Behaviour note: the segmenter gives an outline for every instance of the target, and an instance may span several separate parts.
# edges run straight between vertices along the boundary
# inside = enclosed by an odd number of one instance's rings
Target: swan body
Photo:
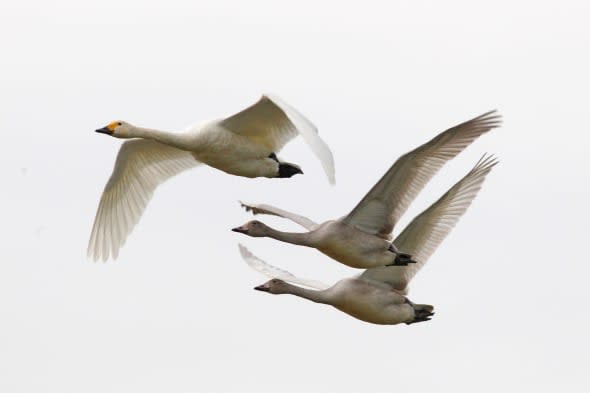
[[[391,325],[402,323],[409,324],[429,320],[433,313],[433,307],[429,305],[416,305],[412,303],[404,296],[394,290],[380,287],[359,279],[344,279],[339,281],[332,287],[322,290],[312,290],[295,286],[277,279],[273,279],[262,285],[255,287],[256,290],[268,292],[274,294],[290,294],[308,299],[315,302],[330,305],[343,312],[360,320],[374,324]]]
[[[246,136],[237,134],[222,127],[217,121],[205,125],[195,135],[192,153],[196,160],[207,165],[233,175],[251,178],[261,177],[272,178],[279,177],[279,162],[269,156],[274,152],[267,147]]]
[[[129,139],[120,148],[113,171],[101,196],[88,246],[88,255],[96,260],[101,259],[116,258],[127,237],[139,220],[155,189],[164,181],[186,170],[202,164],[213,167],[229,174],[246,177],[288,178],[303,171],[297,165],[283,161],[275,154],[293,138],[300,135],[319,159],[330,182],[334,184],[334,164],[332,154],[325,142],[320,138],[314,125],[293,108],[278,98],[265,95],[253,105],[230,117],[213,121],[191,128],[184,133],[174,133],[134,126],[126,122],[116,121],[96,131],[118,138]]]
[[[239,246],[242,257],[252,268],[273,279],[255,288],[273,294],[292,294],[319,303],[327,304],[362,321],[377,324],[413,323],[429,320],[433,313],[433,306],[424,304],[414,304],[405,297],[411,280],[447,236],[470,205],[481,188],[486,176],[498,162],[492,157],[484,156],[469,173],[453,186],[437,201],[415,218],[393,242],[401,249],[405,249],[412,253],[417,263],[404,266],[382,266],[368,269],[356,277],[342,279],[332,286],[316,281],[299,278],[256,257],[242,245]]]
[[[267,214],[279,216],[291,220],[304,227],[308,232],[300,233],[284,232],[276,230],[256,220],[247,223],[231,230],[255,237],[267,237],[293,244],[311,247],[346,265],[356,268],[369,268],[392,265],[403,266],[416,262],[407,250],[391,242],[391,236],[394,226],[413,200],[426,184],[446,162],[454,157],[481,135],[498,126],[500,117],[492,111],[449,129],[410,152],[400,157],[351,212],[345,217],[318,224],[307,218],[269,205],[261,205],[242,203],[243,207],[255,214]]]
[[[277,231],[261,222],[254,219],[240,227],[231,230],[255,237],[268,237],[285,242],[314,248],[333,259],[354,268],[364,268],[391,264],[395,260],[396,255],[391,246],[391,242],[383,238],[371,235],[345,224],[338,220],[330,220],[314,227],[308,233],[294,233]],[[249,207],[253,205],[243,205]]]

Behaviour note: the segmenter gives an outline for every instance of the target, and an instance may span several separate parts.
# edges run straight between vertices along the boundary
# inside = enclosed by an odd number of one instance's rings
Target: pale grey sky
[[[590,4],[586,1],[538,2],[402,1],[388,2],[164,1],[7,1],[0,3],[0,127],[4,140],[0,171],[4,184],[0,193],[0,392],[259,392],[277,389],[286,392],[409,392],[588,391],[590,355],[587,276],[590,271],[587,258],[590,142],[587,118],[590,83]],[[332,282],[355,272],[310,249],[241,236],[228,230],[250,219],[236,200],[272,203],[320,221],[347,213],[397,157],[445,129],[496,107],[504,117],[504,126],[481,138],[441,171],[407,212],[399,229],[467,172],[484,152],[497,154],[501,162],[490,175],[474,204],[411,285],[410,299],[435,305],[436,315],[430,322],[407,326],[373,326],[329,308],[289,296],[274,297],[251,290],[266,279],[243,264],[236,247],[239,240],[264,259],[301,276]],[[306,175],[283,180],[235,178],[204,166],[177,177],[160,187],[116,262],[94,264],[84,255],[99,196],[111,170],[120,141],[92,132],[119,117],[139,125],[171,130],[234,113],[257,100],[264,91],[278,95],[312,119],[336,155],[337,185],[330,188],[317,160],[299,139],[280,155],[302,165]],[[294,226],[266,217],[265,221],[288,229]]]

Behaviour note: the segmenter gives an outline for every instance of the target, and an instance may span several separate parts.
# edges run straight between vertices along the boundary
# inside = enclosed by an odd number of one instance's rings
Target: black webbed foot
[[[296,174],[303,174],[303,171],[298,167],[291,164],[283,163],[279,163],[279,178],[289,178]]]
[[[409,254],[402,253],[398,253],[392,263],[385,266],[409,266],[407,265],[411,263],[415,263],[417,262],[411,258],[413,257]]]
[[[415,311],[415,319],[409,322],[405,322],[405,324],[409,325],[415,323],[427,321],[431,320],[431,319],[434,314],[434,312],[423,310],[418,310],[420,311]]]

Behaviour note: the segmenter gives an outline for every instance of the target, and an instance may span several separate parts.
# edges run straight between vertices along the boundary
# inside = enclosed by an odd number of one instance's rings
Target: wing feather
[[[379,267],[366,270],[361,276],[363,278],[387,283],[399,290],[404,290],[414,276],[418,272],[448,235],[471,204],[480,190],[486,176],[498,162],[496,158],[484,155],[471,171],[451,188],[437,201],[413,220],[394,241],[395,246],[407,253],[411,254],[416,263],[401,267]]]
[[[323,290],[328,288],[331,286],[318,281],[298,278],[289,272],[269,264],[252,254],[246,247],[241,244],[239,244],[240,253],[242,257],[251,268],[271,278],[277,278],[290,283],[300,285],[319,290]]]
[[[253,215],[261,214],[272,215],[277,216],[288,219],[298,224],[306,229],[310,231],[317,227],[317,223],[303,216],[283,210],[279,208],[270,205],[262,204],[253,204],[245,203],[240,201],[241,206],[245,208],[247,211],[251,211]]]
[[[126,142],[122,145],[117,156],[113,172],[106,185],[99,203],[88,246],[88,256],[96,260],[106,260],[110,257],[116,258],[127,237],[139,220],[157,186],[171,177],[199,164],[191,153],[150,140],[135,139]]]
[[[320,161],[325,172],[331,184],[335,184],[335,172],[333,156],[327,144],[321,139],[315,126],[311,122],[295,109],[275,96],[263,95],[258,102],[236,114],[221,121],[220,124],[232,132],[248,137],[254,141],[268,148],[269,152],[278,152],[292,139],[300,134],[305,142]]]
[[[343,218],[343,222],[367,233],[390,239],[393,228],[410,204],[427,183],[440,169],[447,161],[453,158],[481,135],[500,125],[500,115],[495,111],[490,111],[473,119],[446,130],[428,142],[400,157],[351,212]]]

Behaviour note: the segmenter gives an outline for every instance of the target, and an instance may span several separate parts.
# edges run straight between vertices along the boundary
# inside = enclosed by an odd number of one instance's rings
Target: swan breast
[[[333,294],[334,301],[332,305],[336,308],[358,319],[368,322],[378,324],[395,324],[414,320],[414,311],[411,305],[407,304],[404,296],[393,290],[379,287],[358,279],[345,279],[336,284],[331,290]]]

